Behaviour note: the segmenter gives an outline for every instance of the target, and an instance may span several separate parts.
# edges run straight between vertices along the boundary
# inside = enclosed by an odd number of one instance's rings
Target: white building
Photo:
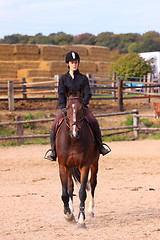
[[[140,53],[139,55],[145,59],[146,60],[152,60],[153,62],[153,70],[155,75],[159,74],[160,72],[160,52],[156,51],[158,52],[150,52]]]

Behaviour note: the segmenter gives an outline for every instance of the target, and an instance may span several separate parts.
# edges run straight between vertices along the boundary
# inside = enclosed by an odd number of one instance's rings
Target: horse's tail
[[[81,173],[79,169],[77,168],[73,168],[72,171],[72,175],[75,181],[78,185],[81,183]],[[90,185],[89,181],[87,181],[86,190],[90,191],[88,190],[90,190]]]
[[[81,178],[81,174],[78,168],[73,168],[72,171],[72,175],[76,183],[80,183]]]

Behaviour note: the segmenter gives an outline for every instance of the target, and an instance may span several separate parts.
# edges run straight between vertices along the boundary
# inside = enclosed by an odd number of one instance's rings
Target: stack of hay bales
[[[38,69],[22,69],[18,71],[18,78],[24,78],[28,79],[38,77],[42,77],[47,78],[45,77],[50,78],[51,76],[51,72],[49,71]]]
[[[51,72],[52,77],[54,77],[56,75],[60,75],[60,76],[68,71],[67,68],[67,67],[64,61],[49,61],[48,64],[48,68]]]
[[[78,53],[80,56],[80,68],[79,66],[80,71],[84,74],[91,73],[95,74],[97,71],[97,69],[96,62],[91,61],[88,57],[88,49],[86,45],[70,45],[66,46],[63,46],[65,53],[66,56],[66,53],[70,51],[74,51],[78,52]]]
[[[17,70],[22,69],[39,69],[40,65],[40,61],[13,61],[15,62],[17,66]]]
[[[40,58],[39,48],[38,45],[33,45],[29,44],[31,45],[25,44],[18,44],[14,45],[14,60],[17,61],[38,61]]]
[[[14,59],[14,45],[6,44],[0,44],[0,61],[13,61]]]
[[[39,45],[40,51],[40,57],[42,61],[63,61],[64,59],[64,49],[60,46],[53,46],[43,45]]]
[[[80,71],[84,74],[90,73],[95,74],[108,75],[109,59],[109,49],[105,47],[92,46],[82,45],[71,45],[57,46],[41,45],[37,45],[15,44],[16,45],[8,44],[0,44],[0,81],[4,81],[15,80],[20,82],[22,78],[26,78],[27,82],[45,82],[52,79],[56,75],[60,76],[68,71],[67,67],[65,63],[65,56],[67,52],[71,51],[75,51],[79,53],[81,59],[80,64]]]
[[[87,46],[88,52],[88,60],[96,62],[97,67],[96,72],[97,70],[97,74],[103,75],[107,75],[108,74],[109,64],[109,53],[110,53],[109,49],[105,47],[93,46]]]
[[[66,46],[62,46],[65,50],[65,54],[70,51],[75,51],[79,53],[81,61],[80,62],[80,71],[85,74],[89,73],[94,74],[100,74],[104,75],[108,74],[109,62],[109,54],[110,52],[108,48],[104,47],[95,46],[81,45],[70,45]]]
[[[38,85],[36,84],[35,86],[40,86],[38,87],[45,86],[54,86],[54,84],[52,83],[48,83],[48,81],[52,81],[53,79],[51,72],[51,71],[44,70],[37,68],[39,69],[22,69],[18,70],[18,75],[17,73],[19,79],[25,78],[27,83],[39,83]],[[30,89],[26,91],[32,93],[32,97],[33,95],[33,93],[43,91],[40,89]],[[28,84],[27,87],[32,87],[35,85],[31,84]],[[47,85],[46,83],[47,81]]]
[[[63,71],[65,70],[65,64],[64,60],[65,54],[64,48],[60,46],[53,46],[43,45],[39,45],[40,51],[40,60],[41,58],[40,68],[44,70],[45,69],[51,72],[51,77],[54,77],[54,75],[61,75],[65,73],[67,71]]]
[[[4,45],[0,45],[0,80],[3,81],[6,79],[8,80],[11,79],[15,79],[17,78],[17,74],[15,65],[12,61],[14,60],[14,46],[9,44],[2,44]]]
[[[88,60],[94,61],[98,62],[96,61],[108,61],[109,55],[109,49],[105,47],[95,46],[86,46],[88,50]]]
[[[17,64],[15,62],[5,61],[0,61],[0,80],[3,81],[16,80],[17,78]]]

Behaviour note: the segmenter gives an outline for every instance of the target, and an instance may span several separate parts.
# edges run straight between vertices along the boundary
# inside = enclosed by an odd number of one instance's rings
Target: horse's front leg
[[[80,203],[80,208],[78,218],[78,227],[81,228],[86,228],[85,221],[85,201],[87,196],[86,193],[86,187],[88,178],[89,168],[87,167],[85,167],[81,169],[81,185],[79,193]]]
[[[95,190],[97,183],[97,179],[98,165],[98,161],[93,165],[91,165],[91,176],[90,180],[91,190],[91,199],[89,203],[89,207],[88,212],[89,212],[91,217],[94,217],[94,196]]]
[[[61,197],[64,204],[64,216],[68,221],[72,221],[73,219],[73,215],[69,207],[69,201],[68,186],[68,174],[69,174],[67,169],[65,168],[67,167],[59,166],[60,177],[62,186],[62,195]]]
[[[72,170],[69,171],[68,182],[68,187],[69,201],[69,207],[71,211],[72,215],[74,211],[73,198],[74,184],[72,178]]]

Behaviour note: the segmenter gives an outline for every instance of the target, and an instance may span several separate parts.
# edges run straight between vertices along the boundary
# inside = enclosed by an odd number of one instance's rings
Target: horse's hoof
[[[94,213],[92,212],[90,212],[90,217],[93,218],[94,218]]]
[[[78,229],[86,229],[87,228],[85,223],[78,223],[77,226]]]
[[[64,214],[65,219],[70,222],[74,220],[75,222],[75,218],[73,214],[73,213],[66,212],[68,213]]]

